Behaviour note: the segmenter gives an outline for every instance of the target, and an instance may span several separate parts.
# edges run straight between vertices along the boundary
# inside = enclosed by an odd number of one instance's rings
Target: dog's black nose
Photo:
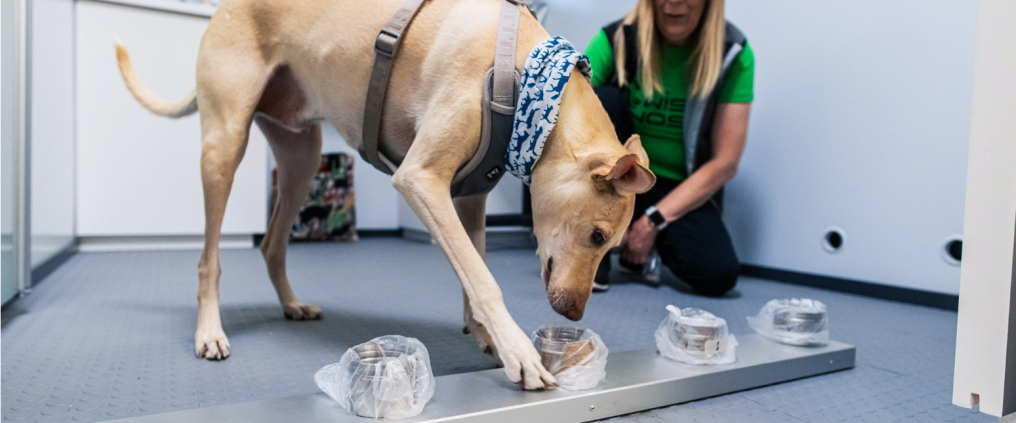
[[[580,309],[577,307],[573,307],[565,313],[564,312],[564,316],[570,320],[577,321],[581,320],[584,314],[584,310]]]
[[[574,299],[560,298],[557,302],[552,302],[551,306],[557,313],[573,321],[577,321],[581,320],[584,314],[584,304],[580,305]]]

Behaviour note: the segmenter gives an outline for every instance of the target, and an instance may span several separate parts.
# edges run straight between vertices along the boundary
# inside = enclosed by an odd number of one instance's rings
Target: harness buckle
[[[400,37],[400,34],[391,31],[384,27],[379,33],[375,42],[375,49],[376,53],[385,55],[389,57],[393,56],[396,45]]]

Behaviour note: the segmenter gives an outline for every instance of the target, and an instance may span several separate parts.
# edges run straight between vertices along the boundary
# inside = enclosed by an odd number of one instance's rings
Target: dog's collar
[[[505,165],[507,170],[529,185],[533,167],[541,155],[546,139],[557,122],[563,90],[573,70],[577,68],[588,81],[590,74],[590,66],[589,59],[575,50],[570,42],[559,36],[548,39],[534,47],[526,60],[520,82],[520,93],[514,116],[513,132],[505,157]]]

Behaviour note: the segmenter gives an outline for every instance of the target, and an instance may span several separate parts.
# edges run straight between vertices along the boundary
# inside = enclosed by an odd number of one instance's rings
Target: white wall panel
[[[597,31],[608,24],[621,18],[636,5],[636,0],[544,0],[548,5],[548,10],[543,25],[552,36],[562,36],[571,42],[577,50],[583,51]]]
[[[136,71],[151,90],[163,98],[175,100],[185,97],[195,85],[195,66],[200,39],[207,24],[207,18],[89,1],[78,1],[77,17],[78,203],[78,235],[83,236],[184,235],[202,234],[204,227],[203,195],[199,169],[201,146],[199,118],[195,115],[176,120],[154,116],[136,103],[124,86],[116,66],[114,42],[117,37],[129,48]],[[223,234],[243,234],[264,233],[267,218],[266,164],[268,147],[262,133],[254,126],[244,160],[236,174],[223,225]]]
[[[958,293],[959,267],[946,263],[941,252],[947,237],[962,233],[964,188],[971,104],[976,2],[841,0],[815,2],[730,0],[727,4],[728,17],[745,32],[756,55],[755,98],[746,152],[738,176],[727,186],[725,216],[741,259],[745,263],[954,294]],[[830,254],[820,246],[826,227],[842,227],[847,240],[838,254]]]
[[[31,266],[39,265],[74,242],[75,205],[74,80],[74,0],[32,0],[31,88],[31,160],[30,169],[31,209]]]

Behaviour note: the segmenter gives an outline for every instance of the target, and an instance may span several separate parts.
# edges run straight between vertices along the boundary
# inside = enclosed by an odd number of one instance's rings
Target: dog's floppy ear
[[[646,167],[649,167],[649,158],[642,145],[641,140],[639,135],[635,134],[630,137],[625,143],[624,146],[630,154],[635,154],[640,164]]]
[[[611,183],[616,191],[639,194],[646,192],[655,184],[656,178],[654,174],[646,167],[639,163],[639,160],[636,154],[628,154],[618,159],[608,174],[605,179]],[[639,149],[643,155],[645,154],[639,143]]]
[[[606,159],[598,161],[591,165],[591,173],[594,180],[601,184],[609,184],[616,192],[634,193],[638,194],[648,191],[656,181],[655,175],[645,166],[641,164],[637,154],[628,154],[612,160]],[[636,139],[637,148],[644,155],[645,153]]]

